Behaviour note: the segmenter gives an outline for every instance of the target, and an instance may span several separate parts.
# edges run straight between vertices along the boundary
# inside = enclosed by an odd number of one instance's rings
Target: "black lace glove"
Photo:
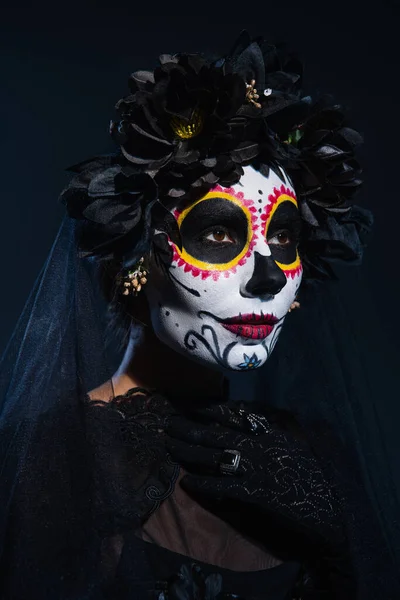
[[[167,444],[173,458],[179,461],[189,472],[181,481],[182,487],[199,501],[241,530],[246,530],[253,537],[265,543],[267,537],[273,540],[271,547],[281,553],[290,550],[295,557],[319,562],[327,572],[334,573],[342,583],[343,599],[352,597],[351,593],[344,594],[344,586],[352,589],[352,573],[341,515],[341,502],[331,484],[326,478],[318,461],[306,441],[297,440],[276,427],[271,426],[266,417],[241,410],[233,410],[224,405],[219,405],[196,412],[196,421],[179,416],[171,418],[167,432],[169,437]],[[240,452],[237,468],[228,465],[230,457],[235,462]]]

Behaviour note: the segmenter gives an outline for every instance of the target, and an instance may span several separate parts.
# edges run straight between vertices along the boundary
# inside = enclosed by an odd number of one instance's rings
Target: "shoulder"
[[[105,382],[97,387],[91,390],[87,394],[87,398],[92,401],[96,401],[109,402],[114,398],[113,386],[112,385],[111,380]]]

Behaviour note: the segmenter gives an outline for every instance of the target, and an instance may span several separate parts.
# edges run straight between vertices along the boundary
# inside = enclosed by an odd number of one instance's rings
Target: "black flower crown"
[[[361,169],[355,157],[355,148],[362,140],[360,135],[348,126],[342,108],[326,96],[315,102],[308,96],[302,96],[302,66],[297,58],[260,39],[253,40],[244,31],[228,55],[217,60],[210,60],[199,54],[161,55],[159,66],[153,71],[138,71],[129,77],[130,95],[119,100],[116,106],[120,119],[110,123],[110,133],[119,147],[114,154],[99,156],[68,168],[77,174],[61,194],[70,215],[78,221],[79,242],[83,253],[106,259],[117,258],[128,266],[150,248],[152,230],[168,206],[180,199],[192,199],[204,194],[217,183],[228,186],[238,182],[246,165],[251,164],[267,175],[271,168],[280,176],[282,167],[289,174],[296,190],[304,226],[300,251],[306,275],[310,278],[335,277],[330,262],[343,261],[358,264],[361,260],[366,239],[372,225],[372,214],[350,202],[361,185]]]

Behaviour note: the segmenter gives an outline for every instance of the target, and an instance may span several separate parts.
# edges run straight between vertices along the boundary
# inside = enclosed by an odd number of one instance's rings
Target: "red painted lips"
[[[239,336],[252,339],[265,339],[272,331],[279,319],[271,314],[256,314],[242,314],[225,320],[221,323],[224,328]]]

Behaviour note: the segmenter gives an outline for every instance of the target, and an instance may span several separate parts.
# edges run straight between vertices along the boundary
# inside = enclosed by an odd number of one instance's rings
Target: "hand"
[[[283,532],[291,533],[298,539],[303,551],[307,548],[330,555],[335,554],[345,546],[345,536],[342,526],[340,501],[326,479],[317,459],[305,442],[293,439],[278,428],[271,426],[265,416],[230,409],[223,404],[196,412],[196,421],[179,416],[171,419],[167,432],[169,438],[167,445],[174,459],[187,468],[189,472],[181,481],[182,488],[202,502],[213,507],[215,512],[229,511],[229,515],[238,518],[243,523],[246,513],[253,522],[253,534],[261,534],[268,522],[268,531],[275,529],[278,536],[285,537],[285,544],[290,543]],[[231,474],[221,473],[221,462],[227,457],[226,450],[240,451],[240,459],[236,470]],[[247,511],[230,511],[228,506],[247,507]]]

